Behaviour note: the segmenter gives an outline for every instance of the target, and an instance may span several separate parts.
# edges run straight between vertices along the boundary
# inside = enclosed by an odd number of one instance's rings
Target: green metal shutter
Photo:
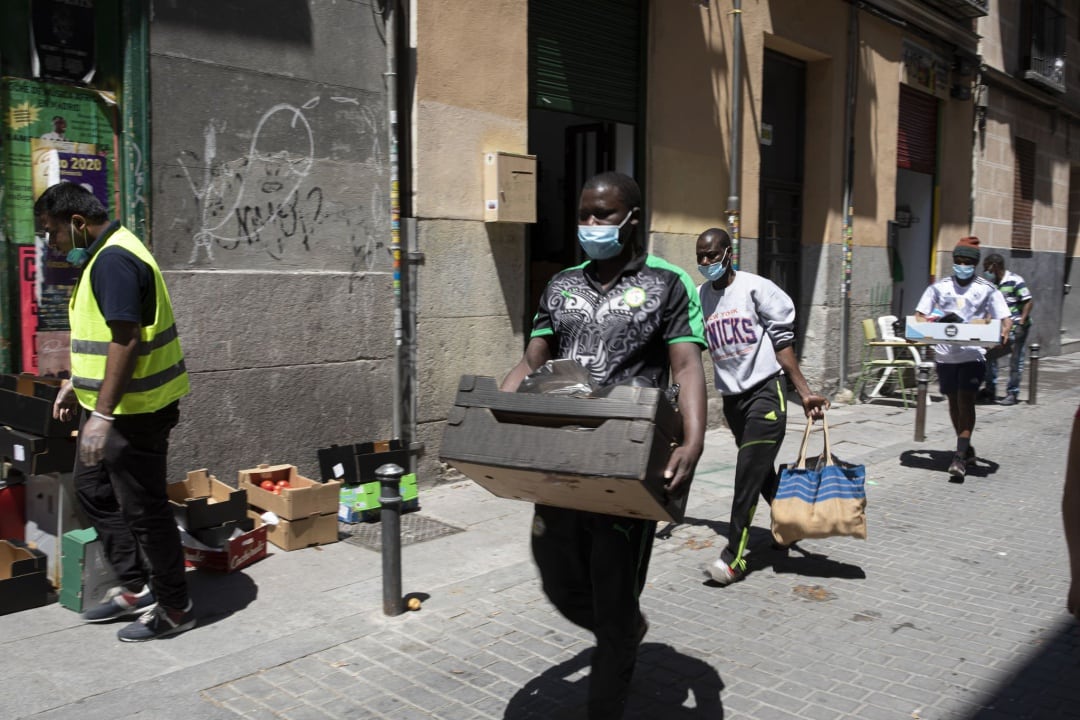
[[[612,121],[634,124],[638,123],[642,56],[642,0],[529,0],[529,55],[530,101],[532,107]]]

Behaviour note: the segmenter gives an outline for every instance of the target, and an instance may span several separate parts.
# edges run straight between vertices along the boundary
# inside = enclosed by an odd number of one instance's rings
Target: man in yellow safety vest
[[[140,619],[118,630],[120,641],[136,642],[174,635],[194,627],[196,619],[187,590],[182,546],[166,492],[168,437],[179,418],[179,401],[190,389],[168,291],[153,255],[133,233],[109,218],[103,204],[82,186],[62,182],[47,189],[34,204],[35,215],[47,233],[48,243],[82,271],[70,301],[71,351],[71,379],[64,381],[53,406],[53,416],[65,421],[81,410],[78,453],[73,473],[77,496],[97,532],[120,585],[108,592],[102,602],[82,613],[86,622],[105,622],[138,615]]]

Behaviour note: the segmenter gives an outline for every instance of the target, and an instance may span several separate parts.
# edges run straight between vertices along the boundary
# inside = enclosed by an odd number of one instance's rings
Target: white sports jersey
[[[938,309],[945,314],[954,313],[967,322],[978,319],[1002,319],[1010,317],[1010,312],[1004,297],[993,284],[981,277],[976,277],[965,286],[959,284],[952,275],[930,285],[924,292],[916,308],[917,312],[928,316]],[[962,363],[982,360],[986,350],[979,346],[965,346],[953,344],[937,344],[935,348],[935,359],[942,363]]]
[[[745,391],[779,372],[781,368],[776,358],[776,350],[792,345],[794,338],[795,308],[791,299],[782,289],[766,278],[744,271],[737,271],[731,284],[717,291],[709,281],[698,287],[705,323],[705,333],[714,367],[715,386],[721,395],[735,395]]]

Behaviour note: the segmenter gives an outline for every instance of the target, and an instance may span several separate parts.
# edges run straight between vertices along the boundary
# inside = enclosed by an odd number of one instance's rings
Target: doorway
[[[573,0],[529,0],[529,79],[528,152],[537,157],[537,222],[527,228],[527,255],[525,327],[529,328],[540,297],[550,278],[557,272],[584,260],[576,238],[576,211],[582,183],[597,173],[613,170],[627,174],[644,186],[638,155],[641,120],[645,114],[642,104],[644,41],[643,0],[595,0],[586,4]]]
[[[805,128],[806,62],[766,48],[764,56],[761,122],[762,128],[760,184],[760,234],[757,273],[773,281],[791,297],[798,307],[800,296],[800,278]]]
[[[911,314],[930,281],[934,229],[933,224],[935,174],[936,170],[938,126],[938,99],[906,85],[901,85],[898,120],[896,193],[894,218],[896,222],[895,245],[891,247],[892,283],[891,313],[900,317]]]

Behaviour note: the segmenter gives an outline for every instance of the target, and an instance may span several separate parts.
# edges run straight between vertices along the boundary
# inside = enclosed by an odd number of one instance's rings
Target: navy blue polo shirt
[[[629,261],[612,287],[604,291],[595,273],[595,265],[592,261],[559,272],[550,281],[541,298],[531,337],[553,336],[557,344],[556,358],[572,358],[589,370],[593,382],[599,386],[616,384],[639,376],[657,387],[665,387],[670,379],[669,344],[691,342],[705,349],[703,315],[696,290],[686,271],[655,256],[643,254]]]
[[[119,221],[113,221],[101,234],[89,249],[91,256],[95,257],[90,279],[92,291],[104,318],[107,322],[122,321],[138,323],[141,327],[153,325],[156,311],[156,296],[153,271],[147,264],[125,249],[115,246],[102,248],[108,239],[120,226]]]

